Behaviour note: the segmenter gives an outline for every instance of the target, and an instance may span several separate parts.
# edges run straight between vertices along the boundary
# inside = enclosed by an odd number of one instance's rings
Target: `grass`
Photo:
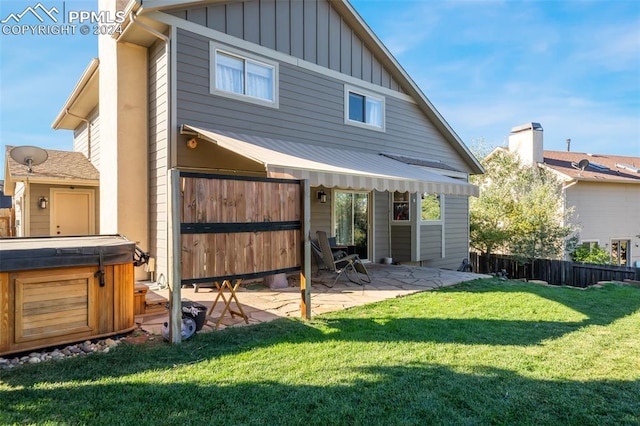
[[[508,424],[640,425],[640,289],[612,284],[586,290],[548,287],[512,281],[482,280],[315,317],[310,323],[291,319],[197,335],[177,347],[164,343],[122,346],[109,353],[0,371],[0,424],[129,424],[144,425],[267,424],[344,425]]]

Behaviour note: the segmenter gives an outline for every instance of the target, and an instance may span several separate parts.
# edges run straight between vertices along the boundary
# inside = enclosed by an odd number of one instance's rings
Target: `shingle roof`
[[[636,183],[640,184],[640,157],[634,157],[618,156],[602,154],[591,154],[575,152],[557,151],[549,151],[545,150],[543,154],[545,166],[566,176],[571,179],[595,181],[611,181],[632,183]],[[589,161],[589,165],[583,170],[578,167],[579,162],[585,159]]]
[[[54,150],[46,149],[48,156],[46,161],[38,165],[32,166],[32,172],[28,174],[29,179],[54,180],[61,180],[88,181],[92,180],[99,181],[99,172],[93,164],[87,159],[83,153],[77,152]],[[8,145],[6,148],[6,158],[11,179],[15,181],[20,181],[27,178],[27,170],[26,166],[17,162],[10,157],[9,153],[13,147]]]

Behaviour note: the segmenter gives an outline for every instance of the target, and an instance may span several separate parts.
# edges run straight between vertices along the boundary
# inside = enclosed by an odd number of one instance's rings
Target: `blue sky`
[[[542,123],[546,150],[566,150],[566,138],[572,138],[571,151],[635,156],[640,157],[640,0],[499,1],[425,0],[353,0],[352,4],[465,143],[472,146],[482,139],[487,147],[505,145],[511,127],[531,121]],[[98,56],[96,36],[76,34],[72,35],[0,35],[0,152],[5,152],[5,145],[33,145],[53,149],[72,149],[72,131],[53,131],[50,126],[92,57]],[[0,4],[0,20],[38,2],[2,0]],[[97,0],[67,0],[63,5],[69,10],[95,10]],[[62,0],[40,0],[44,5],[62,7]],[[0,166],[0,180],[5,171]]]

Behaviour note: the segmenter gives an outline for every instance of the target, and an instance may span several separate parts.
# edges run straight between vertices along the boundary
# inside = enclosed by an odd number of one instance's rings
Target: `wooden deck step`
[[[168,303],[168,299],[152,290],[148,290],[146,294],[145,301],[145,314],[154,313],[161,313],[166,311],[166,303]]]

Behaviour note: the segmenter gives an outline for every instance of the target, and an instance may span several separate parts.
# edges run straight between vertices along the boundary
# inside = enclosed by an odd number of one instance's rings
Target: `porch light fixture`
[[[320,203],[325,204],[327,201],[327,197],[326,193],[322,190],[321,190],[317,192],[317,199],[318,199]]]
[[[42,196],[39,199],[38,204],[39,208],[44,209],[46,209],[47,208],[48,200],[46,197]]]
[[[186,144],[189,149],[194,149],[198,146],[198,142],[196,138],[195,137],[188,140],[187,140]]]

